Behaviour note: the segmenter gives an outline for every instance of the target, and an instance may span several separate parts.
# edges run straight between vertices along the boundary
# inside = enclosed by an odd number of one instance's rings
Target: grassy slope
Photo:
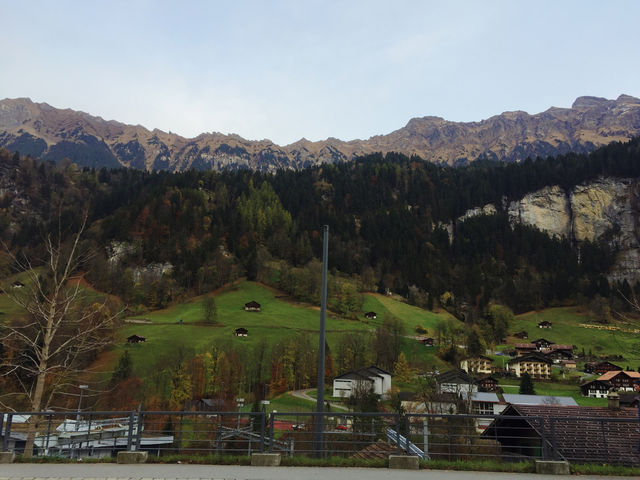
[[[607,354],[621,354],[625,359],[618,362],[623,369],[628,365],[635,370],[640,366],[640,335],[627,333],[583,328],[578,326],[581,323],[593,324],[597,323],[592,317],[582,312],[577,307],[558,307],[536,312],[531,312],[517,316],[513,326],[513,331],[526,330],[529,336],[529,341],[542,337],[557,343],[575,344],[579,353],[583,347],[587,353],[591,350],[594,355]],[[554,323],[551,329],[537,329],[537,324],[544,320]],[[640,325],[637,321],[636,328]]]
[[[309,333],[315,345],[319,323],[319,308],[292,302],[273,289],[251,282],[242,282],[232,287],[228,287],[215,296],[218,312],[218,325],[208,325],[203,322],[202,297],[197,297],[181,304],[147,314],[136,318],[151,320],[151,324],[125,324],[121,332],[122,339],[134,334],[146,337],[147,343],[128,346],[132,357],[136,375],[144,376],[161,356],[177,345],[183,345],[195,353],[206,351],[210,346],[224,342],[235,342],[239,344],[252,345],[264,339],[270,344],[302,332]],[[327,338],[331,348],[335,349],[341,335],[351,332],[362,332],[371,334],[376,327],[382,323],[385,314],[390,314],[403,320],[407,327],[407,335],[413,335],[413,330],[418,323],[432,330],[437,318],[451,318],[448,313],[432,313],[376,294],[366,294],[363,311],[375,310],[378,314],[377,320],[365,320],[362,314],[359,320],[351,320],[329,314],[327,320]],[[405,353],[411,362],[421,366],[433,365],[440,368],[444,365],[434,354],[434,349],[428,349],[411,338],[406,338]],[[262,312],[244,312],[243,307],[245,302],[256,300],[262,307]],[[249,336],[245,338],[233,337],[233,331],[239,327],[248,328]],[[125,348],[123,341],[115,348],[120,351]]]

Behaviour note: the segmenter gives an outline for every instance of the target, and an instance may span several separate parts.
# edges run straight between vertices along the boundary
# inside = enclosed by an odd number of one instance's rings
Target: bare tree
[[[49,235],[45,240],[46,256],[42,266],[28,259],[21,259],[7,251],[16,265],[28,278],[21,289],[7,288],[3,291],[27,313],[22,318],[0,326],[0,341],[14,353],[10,356],[6,355],[0,366],[1,374],[12,376],[18,391],[0,396],[0,401],[6,409],[5,400],[7,396],[19,396],[27,402],[32,412],[38,412],[50,408],[53,397],[69,387],[80,371],[81,361],[89,355],[94,354],[111,342],[113,322],[120,312],[111,313],[105,302],[88,304],[78,277],[78,268],[88,257],[81,249],[80,241],[86,225],[86,214],[77,233],[73,234],[69,242],[63,242],[60,228],[56,239]],[[38,419],[35,415],[29,425],[24,456],[32,455]]]

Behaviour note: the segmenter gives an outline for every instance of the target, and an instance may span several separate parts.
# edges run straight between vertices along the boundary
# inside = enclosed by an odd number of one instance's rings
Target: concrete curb
[[[13,463],[15,459],[15,453],[11,452],[0,452],[0,464]]]
[[[570,475],[570,466],[568,461],[553,461],[535,460],[536,473],[540,474],[553,475]]]
[[[281,455],[276,453],[252,453],[251,458],[251,466],[279,466],[281,462]]]
[[[389,455],[389,469],[400,469],[419,470],[419,460],[418,456],[393,455]]]

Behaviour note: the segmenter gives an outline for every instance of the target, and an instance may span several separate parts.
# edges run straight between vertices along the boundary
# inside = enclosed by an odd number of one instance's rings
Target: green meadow
[[[234,343],[251,346],[263,340],[272,345],[288,337],[307,333],[316,344],[320,320],[320,310],[316,307],[295,302],[273,289],[254,282],[244,281],[219,291],[215,296],[218,317],[216,324],[208,324],[204,321],[203,304],[204,296],[194,298],[181,304],[128,319],[135,321],[146,321],[150,323],[124,323],[116,351],[124,349],[126,338],[134,334],[147,338],[147,343],[125,346],[130,350],[136,375],[145,376],[157,361],[169,352],[179,347],[187,349],[189,353],[203,353],[213,346]],[[376,320],[366,320],[362,314],[355,320],[328,313],[326,325],[327,338],[330,348],[335,349],[342,335],[349,333],[362,333],[372,335],[376,327],[382,324],[385,315],[391,315],[401,319],[405,323],[408,337],[412,337],[416,324],[432,330],[438,318],[453,318],[447,313],[434,313],[374,294],[365,294],[363,311],[374,311],[378,314]],[[406,338],[404,350],[410,362],[422,366],[432,365],[441,369],[445,364],[434,355],[435,349],[425,347],[412,338]],[[261,312],[246,312],[243,305],[250,301],[261,303]],[[235,337],[233,331],[242,326],[249,331],[248,337]]]
[[[612,361],[625,369],[628,364],[634,371],[640,367],[640,334],[628,333],[617,331],[602,330],[580,327],[580,324],[598,325],[597,320],[577,307],[558,307],[535,312],[530,312],[517,316],[511,331],[526,330],[530,341],[539,338],[544,338],[556,343],[576,345],[578,354],[584,349],[587,354],[590,350],[596,356],[604,355],[621,354],[625,359]],[[640,328],[640,319],[625,321],[616,321],[610,325],[626,328]],[[536,325],[543,320],[549,321],[553,324],[551,329],[540,329]]]

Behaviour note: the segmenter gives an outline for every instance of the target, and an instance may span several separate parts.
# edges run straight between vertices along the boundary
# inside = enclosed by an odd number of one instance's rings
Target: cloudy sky
[[[388,133],[405,125],[410,118],[433,115],[456,121],[477,121],[511,109],[537,113],[551,106],[569,107],[577,96],[588,95],[615,98],[623,92],[640,98],[640,2],[632,0],[592,1],[378,1],[374,0],[210,1],[72,1],[0,0],[0,98],[26,97],[58,107],[81,110],[109,119],[171,131],[189,137],[205,132],[236,133],[248,139],[267,138],[284,145],[304,137],[317,141],[332,136],[347,140]]]

